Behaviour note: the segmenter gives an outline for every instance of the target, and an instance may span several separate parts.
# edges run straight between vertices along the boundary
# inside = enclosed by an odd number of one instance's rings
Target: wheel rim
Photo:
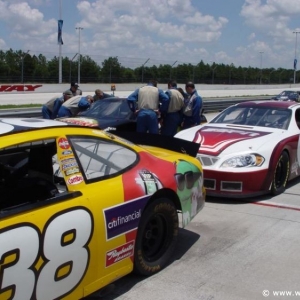
[[[167,229],[167,223],[163,215],[157,214],[150,219],[146,225],[143,235],[142,244],[143,254],[144,258],[148,261],[155,261],[161,254],[162,249],[166,248],[162,246],[166,243]]]

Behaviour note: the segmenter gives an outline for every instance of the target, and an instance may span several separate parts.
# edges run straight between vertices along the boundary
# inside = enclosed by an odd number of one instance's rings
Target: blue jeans
[[[167,113],[166,115],[163,119],[163,123],[162,127],[161,132],[162,135],[173,136],[177,133],[178,129],[178,125],[179,127],[182,119],[181,113],[179,112],[175,112],[173,113]]]
[[[46,107],[48,106],[43,105],[42,108],[42,113],[43,119],[52,119],[52,112]]]
[[[139,111],[137,117],[137,132],[145,133],[150,132],[148,133],[158,134],[158,119],[157,115],[153,110],[143,109]]]
[[[184,116],[183,122],[183,126],[182,129],[186,129],[200,124],[200,116],[195,119],[196,118]]]

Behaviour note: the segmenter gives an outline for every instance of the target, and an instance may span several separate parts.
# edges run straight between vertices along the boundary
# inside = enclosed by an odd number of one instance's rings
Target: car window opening
[[[56,144],[54,138],[51,142],[36,142],[23,144],[0,151],[0,191],[1,195],[0,206],[0,210],[8,208],[15,207],[29,203],[34,203],[46,200],[55,197],[55,195],[59,194],[59,190],[54,182],[53,165],[52,157],[56,154]]]

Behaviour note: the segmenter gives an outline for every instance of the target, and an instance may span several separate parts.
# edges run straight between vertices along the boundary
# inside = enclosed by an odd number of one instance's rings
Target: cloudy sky
[[[188,63],[196,64],[202,60],[206,63],[213,62],[245,67],[292,68],[295,55],[300,57],[300,0],[101,0],[95,1],[59,0],[0,0],[0,49],[4,51],[8,49],[30,51],[30,55],[43,53],[46,57],[59,56],[59,48],[57,41],[57,20],[61,17],[63,21],[63,38],[62,55],[71,58],[79,51],[79,30],[75,27],[83,27],[80,31],[80,54],[89,56],[99,63],[111,56],[117,57],[121,64],[132,68],[140,66],[148,60],[147,65]],[[299,34],[292,32],[299,31]]]

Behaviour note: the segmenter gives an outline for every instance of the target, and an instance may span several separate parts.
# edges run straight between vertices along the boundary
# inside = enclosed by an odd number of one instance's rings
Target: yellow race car
[[[166,266],[176,245],[179,224],[178,213],[182,214],[182,227],[186,226],[203,207],[205,202],[202,168],[198,160],[190,155],[189,145],[200,147],[198,144],[182,141],[178,151],[163,148],[151,145],[146,141],[141,145],[137,145],[125,138],[97,129],[70,125],[57,121],[37,119],[0,119],[0,299],[28,300],[33,299],[80,299],[96,291],[133,271],[143,275],[154,274]],[[57,176],[56,162],[62,177]]]

